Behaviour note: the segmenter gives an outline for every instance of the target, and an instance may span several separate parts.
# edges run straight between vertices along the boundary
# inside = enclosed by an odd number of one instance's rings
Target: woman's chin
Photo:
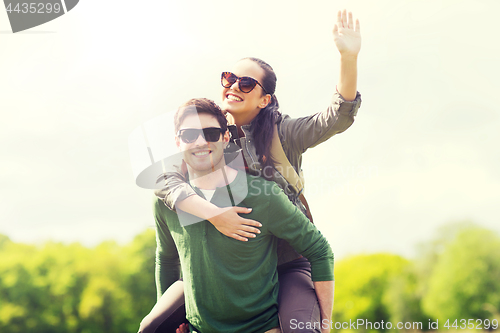
[[[230,113],[235,113],[233,112],[237,111],[237,108],[234,107],[234,105],[232,105],[229,103],[224,102],[221,107],[222,107],[222,109]]]

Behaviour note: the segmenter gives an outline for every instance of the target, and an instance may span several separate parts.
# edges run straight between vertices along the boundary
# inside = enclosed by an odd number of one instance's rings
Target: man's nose
[[[203,133],[200,133],[197,138],[195,142],[194,141],[195,146],[206,146],[207,144],[207,142],[204,137]]]

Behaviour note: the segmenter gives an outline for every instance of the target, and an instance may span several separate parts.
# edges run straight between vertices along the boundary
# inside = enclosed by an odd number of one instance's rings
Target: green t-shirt
[[[227,202],[228,190],[235,197],[244,193],[238,206],[252,208],[252,212],[244,217],[262,222],[261,233],[245,242],[239,241],[221,234],[209,221],[203,221],[182,227],[176,213],[168,209],[159,198],[155,200],[154,208],[157,232],[157,283],[162,294],[179,276],[181,263],[184,287],[187,318],[194,328],[202,332],[263,332],[279,325],[277,300],[278,294],[277,257],[277,238],[282,238],[310,261],[313,281],[333,281],[333,254],[327,240],[320,232],[288,199],[275,183],[239,172],[231,185],[216,190],[211,202],[219,206]]]

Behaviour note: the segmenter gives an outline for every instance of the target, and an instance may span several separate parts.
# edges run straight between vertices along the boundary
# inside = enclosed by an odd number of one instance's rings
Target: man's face
[[[216,170],[225,165],[224,156],[223,151],[229,140],[229,134],[226,130],[226,133],[218,135],[218,142],[207,142],[202,134],[199,135],[194,142],[188,143],[184,142],[181,138],[176,137],[176,144],[183,153],[184,160],[188,166],[198,173],[207,174]],[[179,127],[180,131],[188,129],[220,128],[220,124],[215,117],[209,114],[202,113],[187,116]]]

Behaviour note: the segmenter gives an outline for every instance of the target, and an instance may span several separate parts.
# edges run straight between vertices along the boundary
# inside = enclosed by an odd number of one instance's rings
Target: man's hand
[[[342,56],[351,56],[356,57],[360,51],[361,45],[360,24],[358,19],[357,19],[354,27],[352,12],[347,13],[345,8],[343,12],[339,11],[337,15],[337,22],[335,25],[333,30],[334,40],[337,47]]]
[[[218,231],[227,236],[242,241],[248,241],[248,238],[255,238],[261,231],[255,227],[262,227],[261,223],[250,219],[246,219],[237,214],[247,214],[251,212],[251,208],[239,207],[235,207],[223,208],[219,208],[220,214],[216,215],[208,220],[215,226]]]
[[[176,329],[176,333],[189,333],[189,328],[188,324],[183,323],[183,324],[180,325],[179,328]]]

